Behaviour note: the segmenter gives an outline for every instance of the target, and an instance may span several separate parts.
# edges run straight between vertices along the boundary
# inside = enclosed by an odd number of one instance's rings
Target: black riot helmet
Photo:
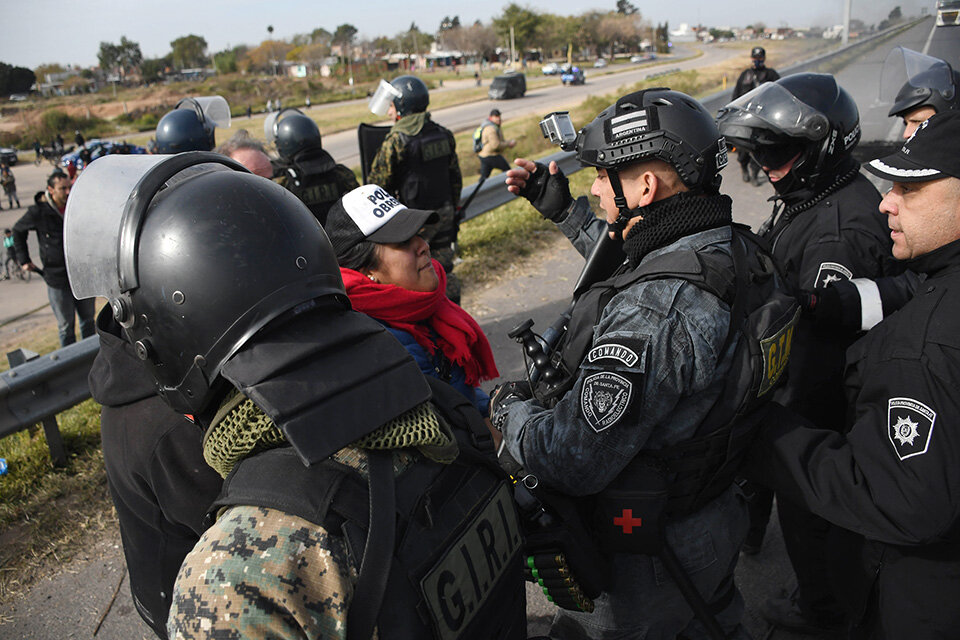
[[[775,82],[763,84],[722,108],[717,119],[720,131],[731,143],[750,152],[761,165],[772,169],[780,167],[799,154],[790,172],[791,181],[782,180],[775,185],[779,193],[783,187],[791,191],[814,187],[818,179],[845,161],[859,142],[861,133],[858,108],[850,94],[836,83],[836,79],[830,74],[800,73],[782,78]]]
[[[265,122],[265,131],[268,142],[274,142],[281,159],[288,161],[301,152],[306,150],[322,148],[320,131],[315,121],[295,108],[286,108],[275,114],[268,117]]]
[[[169,156],[108,156],[78,181],[65,218],[64,241],[67,266],[74,294],[81,298],[105,296],[126,337],[156,380],[158,391],[176,411],[196,416],[207,415],[219,397],[221,369],[266,324],[321,304],[348,307],[336,257],[317,220],[297,198],[282,186],[249,173],[241,165],[217,153],[193,152]]]
[[[429,92],[424,82],[415,76],[409,75],[396,77],[390,84],[402,94],[394,98],[393,103],[399,116],[404,116],[413,113],[425,112],[429,103]]]
[[[727,164],[726,146],[712,117],[700,103],[685,94],[665,88],[652,88],[628,94],[604,110],[578,133],[576,144],[577,157],[581,164],[606,169],[610,178],[620,215],[614,229],[624,224],[633,214],[629,213],[617,170],[632,164],[653,159],[664,161],[676,171],[684,185],[694,193],[718,193],[721,180],[720,170]]]
[[[230,126],[230,111],[226,100],[220,96],[204,96],[206,97],[186,98],[179,101],[174,109],[163,116],[159,122],[156,130],[157,152],[163,154],[180,153],[186,151],[211,151],[215,146],[215,127],[220,126]]]
[[[888,53],[881,71],[880,100],[887,102],[893,101],[888,115],[892,117],[904,117],[908,112],[921,107],[931,107],[938,113],[949,110],[960,109],[960,73],[943,60],[901,47],[895,47]]]
[[[751,53],[751,58],[754,60],[759,60],[761,63],[765,61],[766,53],[764,47],[757,46],[752,48]]]

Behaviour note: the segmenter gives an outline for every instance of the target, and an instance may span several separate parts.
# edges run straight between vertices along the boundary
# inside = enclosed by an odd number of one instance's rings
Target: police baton
[[[464,203],[458,207],[456,214],[456,219],[458,223],[463,221],[467,208],[480,190],[487,177],[485,176],[481,176],[474,191],[470,194]]]

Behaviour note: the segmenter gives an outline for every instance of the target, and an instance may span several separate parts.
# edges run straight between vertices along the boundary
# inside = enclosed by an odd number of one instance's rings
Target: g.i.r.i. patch
[[[768,338],[760,340],[761,352],[763,360],[763,374],[761,379],[757,396],[759,398],[772,389],[776,384],[788,364],[795,329],[802,311],[797,308],[791,320],[772,336]]]

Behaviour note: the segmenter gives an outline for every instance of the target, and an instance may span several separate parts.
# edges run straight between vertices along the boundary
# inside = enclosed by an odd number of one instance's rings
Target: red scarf
[[[410,333],[418,343],[432,355],[438,347],[449,360],[464,369],[467,385],[476,386],[482,381],[495,378],[499,376],[488,340],[477,322],[465,311],[445,296],[447,278],[445,271],[438,261],[432,260],[439,279],[438,288],[431,292],[414,292],[392,284],[387,285],[374,282],[359,272],[351,269],[340,268],[346,291],[354,309],[381,321],[394,328]]]

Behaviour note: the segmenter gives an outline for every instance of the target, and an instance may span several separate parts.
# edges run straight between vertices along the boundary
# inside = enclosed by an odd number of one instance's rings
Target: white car
[[[608,63],[607,62],[604,58],[600,58],[595,61],[594,65],[594,68],[603,68],[607,67]]]
[[[649,54],[635,55],[630,58],[630,63],[641,63],[654,60],[656,59],[656,55],[651,53]]]
[[[560,66],[556,63],[551,62],[543,65],[541,69],[544,75],[555,75],[560,73]]]

